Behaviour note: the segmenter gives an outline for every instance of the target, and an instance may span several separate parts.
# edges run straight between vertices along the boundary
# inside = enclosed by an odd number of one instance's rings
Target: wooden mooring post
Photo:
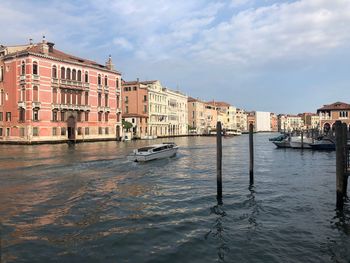
[[[217,199],[219,204],[222,204],[222,131],[221,122],[217,122],[217,129],[216,133],[217,145]]]
[[[250,185],[253,185],[254,183],[254,150],[253,139],[253,135],[254,125],[251,123],[249,126],[249,148],[250,162],[249,169],[250,181]]]
[[[336,205],[337,209],[341,210],[343,209],[345,193],[344,192],[345,189],[344,184],[346,177],[346,155],[345,153],[347,140],[346,139],[346,134],[344,137],[343,126],[341,122],[342,121],[336,121],[335,124],[336,147]]]
[[[301,134],[301,149],[304,149],[304,133],[302,129]]]
[[[348,153],[349,155],[349,150],[347,145],[348,135],[348,127],[346,123],[342,123],[342,143],[344,148],[343,152],[344,152],[344,168],[343,187],[343,194],[345,199],[347,196],[348,175],[348,166],[349,158]]]

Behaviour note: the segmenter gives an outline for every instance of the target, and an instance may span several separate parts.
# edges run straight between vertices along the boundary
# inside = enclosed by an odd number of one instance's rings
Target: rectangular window
[[[3,136],[3,128],[0,128],[0,136]]]
[[[33,112],[33,121],[39,121],[39,113],[37,112],[40,112],[36,109],[34,109]]]
[[[20,137],[24,137],[25,135],[25,128],[23,127],[21,127],[19,131],[20,131]]]
[[[102,135],[102,127],[99,127],[98,130],[99,135]]]
[[[25,109],[21,108],[20,107],[19,114],[19,120],[20,122],[24,122],[25,120]]]
[[[85,105],[88,105],[88,96],[89,96],[88,92],[85,92]]]
[[[65,112],[61,112],[61,120],[62,122],[65,121]]]
[[[137,89],[136,85],[135,87],[134,85],[133,90],[136,91]]]
[[[148,101],[147,100],[147,95],[144,95],[144,102]]]
[[[89,135],[89,127],[85,127],[85,135]]]
[[[125,113],[129,113],[129,110],[127,105],[125,108]]]
[[[116,99],[117,108],[119,108],[120,102],[120,96],[118,95],[117,94]]]
[[[102,112],[98,112],[98,121],[101,122],[102,120]]]
[[[85,121],[89,121],[89,112],[85,112]]]
[[[144,105],[144,113],[147,113],[147,107],[148,106]]]
[[[6,128],[6,136],[10,136],[10,128]]]
[[[105,94],[105,107],[108,107],[108,94]]]
[[[58,116],[57,111],[52,111],[52,121],[58,121]]]
[[[39,136],[39,131],[38,127],[33,127],[33,136]]]
[[[125,99],[125,103],[128,103],[128,96],[126,96]]]
[[[109,128],[107,126],[105,129],[105,134],[108,135],[109,133]]]
[[[105,122],[108,122],[109,114],[107,111],[105,114]]]
[[[0,68],[0,82],[4,81],[3,80],[4,73],[4,69],[2,65]]]
[[[98,106],[101,106],[102,104],[102,97],[101,93],[98,93]]]
[[[53,127],[52,130],[52,136],[57,136],[57,127]]]
[[[0,112],[0,121],[3,121],[3,112]]]
[[[61,129],[61,136],[65,136],[66,134],[66,129],[67,128],[63,127]]]
[[[11,121],[11,112],[6,112],[6,121]]]
[[[61,104],[66,104],[65,96],[66,92],[63,90],[61,90]]]
[[[82,135],[82,127],[78,127],[78,135]]]
[[[78,112],[77,113],[77,121],[80,122],[82,121],[81,115],[82,115],[80,111]]]
[[[71,104],[71,92],[68,92],[66,93],[67,97],[67,104]]]

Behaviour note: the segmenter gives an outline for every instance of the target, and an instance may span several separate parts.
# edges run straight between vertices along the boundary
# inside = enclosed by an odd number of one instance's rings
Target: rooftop
[[[330,110],[350,110],[350,104],[349,104],[342,102],[336,102],[332,104],[327,104],[323,106],[324,107],[318,109],[317,112],[321,111]]]

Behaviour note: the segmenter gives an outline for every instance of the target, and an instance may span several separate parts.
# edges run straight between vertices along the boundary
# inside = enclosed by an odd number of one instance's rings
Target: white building
[[[188,96],[178,91],[174,91],[167,88],[162,89],[166,93],[167,107],[167,111],[168,133],[169,136],[176,135],[188,135]]]
[[[258,132],[267,132],[271,131],[271,121],[270,117],[271,113],[269,112],[264,112],[256,111],[255,114],[255,119],[256,117],[255,124],[255,131]]]

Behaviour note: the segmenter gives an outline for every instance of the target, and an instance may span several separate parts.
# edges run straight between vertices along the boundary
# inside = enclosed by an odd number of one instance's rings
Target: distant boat
[[[285,139],[281,141],[272,141],[273,144],[277,146],[277,148],[290,148],[291,146],[290,147],[290,142],[288,138]]]
[[[228,130],[230,129],[224,131],[224,136],[237,136],[242,135],[242,134],[240,130]]]
[[[286,134],[282,134],[276,137],[270,138],[269,137],[269,141],[282,141],[287,138],[288,138],[288,135]]]
[[[290,142],[290,146],[291,148],[300,149],[302,148],[307,149],[311,149],[310,143],[311,145],[312,143],[312,139],[310,138],[304,137],[302,143],[301,136],[293,136],[295,137],[291,137]]]
[[[168,158],[176,155],[177,151],[179,147],[174,143],[171,143],[167,142],[167,143],[152,145],[134,150],[133,153],[128,156],[128,159],[132,161],[139,162],[151,161],[152,160],[164,158]]]
[[[323,139],[317,140],[311,144],[310,145],[313,150],[335,150],[335,142],[330,138],[321,138]]]

